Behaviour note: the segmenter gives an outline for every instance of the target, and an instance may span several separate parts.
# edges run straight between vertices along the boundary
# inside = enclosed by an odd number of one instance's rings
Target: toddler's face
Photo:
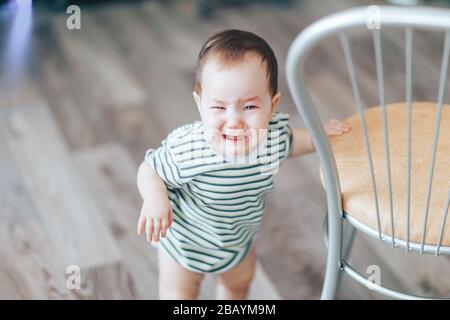
[[[205,131],[206,137],[212,146],[219,152],[233,157],[246,155],[254,150],[265,137],[267,127],[273,113],[279,101],[280,93],[271,98],[266,70],[266,65],[257,54],[247,53],[243,60],[232,66],[223,66],[215,59],[210,59],[204,66],[201,81],[202,91],[199,97],[194,91],[194,97],[199,110]]]

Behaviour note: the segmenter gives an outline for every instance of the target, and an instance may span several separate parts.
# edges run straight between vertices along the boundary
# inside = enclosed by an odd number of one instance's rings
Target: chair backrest
[[[437,147],[442,114],[450,47],[450,10],[440,8],[414,7],[371,6],[356,8],[333,14],[317,21],[299,34],[292,44],[287,57],[286,70],[289,87],[295,103],[309,132],[311,133],[323,173],[323,179],[327,193],[328,215],[331,228],[340,228],[342,221],[342,210],[340,182],[335,158],[318,113],[306,86],[305,67],[311,52],[317,45],[333,36],[339,36],[351,84],[354,102],[358,113],[369,165],[372,188],[379,230],[367,229],[367,233],[383,241],[421,253],[450,254],[450,247],[442,245],[442,241],[450,202],[450,181],[448,188],[448,200],[443,212],[439,240],[434,244],[425,243],[429,209],[435,165]],[[415,30],[432,30],[444,32],[444,40],[438,92],[436,100],[436,112],[432,156],[429,167],[423,215],[422,242],[411,242],[409,232],[411,181],[411,157],[412,79],[412,43]],[[407,177],[405,193],[407,197],[407,236],[405,241],[396,238],[394,226],[391,166],[389,150],[388,125],[385,97],[384,71],[380,33],[392,28],[404,30],[405,54],[405,100],[408,108],[407,143]],[[388,188],[391,219],[391,236],[384,236],[380,224],[380,217],[377,191],[370,145],[361,97],[347,33],[356,29],[364,29],[371,33],[373,38],[379,105],[381,109]]]

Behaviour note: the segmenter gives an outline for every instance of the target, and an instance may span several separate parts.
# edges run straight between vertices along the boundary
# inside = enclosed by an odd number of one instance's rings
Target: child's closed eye
[[[209,108],[212,108],[210,109],[221,110],[225,110],[225,107],[221,106],[213,106]]]
[[[244,107],[244,110],[251,110],[259,108],[258,106],[252,105],[248,105]]]

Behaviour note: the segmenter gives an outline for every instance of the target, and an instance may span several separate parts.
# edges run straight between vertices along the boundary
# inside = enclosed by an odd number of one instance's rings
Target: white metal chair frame
[[[340,274],[344,272],[359,283],[370,287],[377,292],[397,299],[430,299],[432,298],[401,293],[380,285],[375,284],[351,267],[345,260],[353,240],[355,228],[372,237],[396,247],[401,247],[409,251],[439,255],[450,255],[450,248],[441,244],[450,204],[450,189],[446,208],[443,214],[439,244],[433,245],[425,244],[425,235],[439,132],[450,48],[450,10],[440,8],[379,6],[377,21],[371,21],[373,13],[366,7],[355,8],[330,15],[315,22],[298,35],[290,47],[286,64],[286,70],[289,87],[295,103],[313,139],[323,173],[328,209],[326,228],[328,247],[326,271],[321,299],[332,299],[336,296],[340,280]],[[409,227],[412,105],[411,73],[413,29],[445,31],[445,36],[437,101],[432,160],[430,164],[422,242],[416,243],[409,241],[409,231],[406,242],[395,237],[392,214],[392,197],[387,115],[384,93],[383,66],[381,49],[380,30],[388,27],[405,29],[405,61],[406,101],[408,109],[408,160],[407,199],[408,203],[407,222]],[[378,230],[372,229],[350,217],[342,210],[340,183],[334,156],[316,109],[306,88],[305,77],[305,66],[309,55],[314,47],[322,40],[335,35],[339,36],[343,50],[350,78],[354,100],[358,112],[371,171],[372,187],[374,191],[378,223]],[[367,131],[361,99],[346,30],[369,28],[373,36],[378,85],[379,100],[382,112],[386,163],[387,167],[392,236],[383,234],[381,230],[376,187]],[[370,22],[375,22],[375,28],[370,28]],[[344,219],[349,222],[344,224]]]

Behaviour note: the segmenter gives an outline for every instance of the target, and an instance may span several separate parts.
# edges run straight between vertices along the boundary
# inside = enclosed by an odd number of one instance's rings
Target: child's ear
[[[271,113],[274,113],[280,101],[281,95],[281,93],[279,92],[273,96],[272,101],[271,109]]]
[[[199,109],[200,112],[200,97],[197,93],[196,91],[192,91],[194,92],[192,93],[196,104],[198,109]]]

